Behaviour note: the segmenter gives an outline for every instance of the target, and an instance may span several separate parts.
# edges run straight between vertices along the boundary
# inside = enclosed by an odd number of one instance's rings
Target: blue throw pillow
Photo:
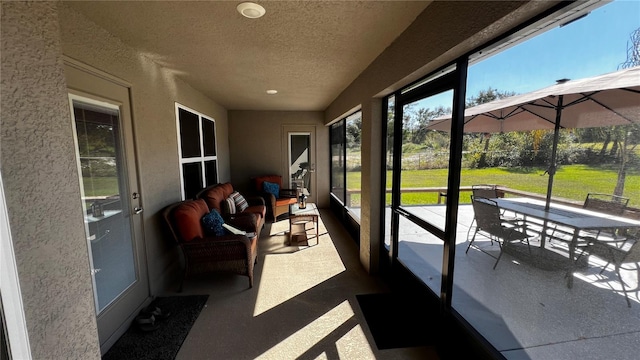
[[[205,234],[205,235],[210,236],[222,236],[226,234],[226,231],[222,225],[224,224],[224,220],[220,214],[216,210],[212,210],[211,212],[206,215],[202,217],[202,222]]]
[[[274,195],[276,199],[279,198],[279,192],[280,188],[279,184],[265,181],[264,183],[263,181],[263,190],[268,193],[270,193]]]

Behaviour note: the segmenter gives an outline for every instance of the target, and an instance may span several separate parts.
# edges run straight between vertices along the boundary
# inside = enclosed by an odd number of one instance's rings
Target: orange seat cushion
[[[298,201],[297,200],[296,198],[278,198],[276,201],[276,206],[279,207],[294,204]]]

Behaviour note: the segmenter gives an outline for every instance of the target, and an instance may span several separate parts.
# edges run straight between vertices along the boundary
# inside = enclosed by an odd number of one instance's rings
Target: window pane
[[[215,126],[215,122],[211,120],[207,119],[203,117],[202,120],[203,131],[204,147],[204,156],[216,156],[216,149]]]
[[[399,261],[428,286],[436,295],[440,295],[442,275],[442,262],[444,247],[443,241],[434,235],[400,215],[398,235],[398,245]]]
[[[387,101],[387,106],[386,113],[387,111],[386,132],[387,135],[386,140],[385,165],[386,177],[384,187],[387,189],[393,189],[393,148],[395,108],[395,96],[390,96]],[[385,190],[385,236],[384,240],[386,249],[390,249],[391,237],[391,213],[392,197],[389,191]]]
[[[428,127],[431,121],[439,116],[450,113],[453,99],[453,89],[445,92],[404,105],[403,110],[404,117],[401,162],[402,167],[401,176],[401,207],[444,230],[445,220],[443,216],[436,216],[429,210],[443,201],[440,194],[446,194],[448,183],[449,152],[450,136],[449,132],[429,130]]]
[[[331,191],[334,196],[344,203],[345,203],[345,173],[346,163],[344,155],[345,143],[345,138],[344,134],[345,130],[345,121],[342,120],[331,125],[331,150]]]
[[[292,188],[305,188],[310,194],[315,190],[311,188],[311,172],[314,170],[311,166],[311,133],[289,133],[289,160],[290,158],[289,175],[291,180]]]
[[[193,199],[200,190],[204,188],[202,180],[202,166],[200,162],[196,163],[186,163],[182,165],[183,169],[183,174],[185,195],[185,199]]]
[[[391,96],[388,100],[387,112],[386,133],[387,131],[386,146],[385,158],[386,168],[386,189],[392,189],[393,185],[393,179],[392,175],[393,165],[393,141],[394,137],[395,101],[395,96]],[[385,198],[385,206],[391,206],[392,201],[391,197],[391,193],[387,191]]]
[[[539,200],[543,207],[550,189],[549,214],[559,213],[561,205],[581,211],[587,194],[593,192],[622,195],[630,198],[627,212],[640,208],[640,163],[637,150],[640,139],[638,124],[620,125],[605,122],[611,118],[600,106],[579,109],[584,105],[593,104],[592,100],[578,101],[586,92],[567,91],[578,79],[583,85],[592,77],[623,70],[628,59],[627,51],[639,45],[631,41],[631,35],[640,29],[640,3],[636,1],[613,1],[593,10],[585,17],[561,27],[555,27],[469,66],[461,186],[466,187],[460,197],[452,306],[462,316],[507,358],[522,356],[532,359],[567,358],[636,358],[637,351],[622,334],[638,331],[638,272],[636,263],[623,264],[620,272],[596,251],[602,246],[614,246],[621,255],[630,243],[607,244],[604,236],[567,226],[565,221],[562,226],[535,220],[529,214],[525,221],[529,243],[511,242],[502,248],[483,231],[476,232],[477,214],[470,203],[470,186],[482,184],[496,184],[501,191],[496,194],[532,206]],[[562,83],[563,93],[548,89],[544,95],[523,99],[522,95],[555,85],[559,79],[571,79]],[[504,105],[510,101],[526,111],[518,115]],[[613,95],[614,103],[604,104],[615,109],[626,95]],[[552,114],[543,121],[530,106]],[[563,212],[565,219],[580,218],[575,213]],[[487,116],[491,107],[498,116],[490,121]],[[560,130],[555,134],[556,113],[560,119]],[[607,213],[591,219],[582,218],[585,226]],[[588,244],[580,248],[582,235],[589,238]],[[591,122],[588,126],[579,124],[578,119]],[[635,102],[637,117],[640,101],[639,97]],[[561,110],[557,113],[560,97],[563,101]],[[538,105],[538,99],[544,99],[544,108]],[[612,81],[601,82],[615,88]],[[619,111],[633,110],[633,105]],[[506,211],[502,217],[514,216]]]
[[[182,157],[183,158],[201,157],[199,124],[199,116],[183,109],[179,109],[179,116]]]
[[[361,197],[361,138],[362,114],[360,111],[351,115],[346,118],[346,145],[347,149],[346,160],[346,188],[347,194],[351,194],[347,197],[348,201],[344,204],[356,218],[360,219]]]
[[[211,161],[205,161],[205,168],[206,186],[209,186],[214,185],[218,183],[217,174],[217,163],[216,159]]]

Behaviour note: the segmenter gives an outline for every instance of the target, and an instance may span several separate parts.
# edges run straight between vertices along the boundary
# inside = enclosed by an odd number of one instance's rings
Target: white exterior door
[[[128,322],[149,294],[147,270],[142,239],[142,203],[138,188],[137,174],[128,87],[86,71],[67,63],[65,69],[67,78],[81,193],[81,204],[85,218],[85,228],[87,245],[93,283],[95,305],[101,349],[103,354],[126,329]]]

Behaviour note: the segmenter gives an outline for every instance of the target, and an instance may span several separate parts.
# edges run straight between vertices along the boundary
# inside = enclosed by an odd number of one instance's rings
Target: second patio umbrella
[[[556,154],[558,142],[559,128],[580,128],[610,126],[640,123],[640,66],[598,76],[571,81],[560,81],[556,84],[536,91],[501,99],[466,109],[464,119],[464,132],[473,132],[490,133],[547,129],[555,129],[551,164],[549,168],[549,182],[547,190],[546,206],[549,207],[553,182],[556,166]],[[434,130],[451,131],[451,115],[433,119],[426,129]]]

